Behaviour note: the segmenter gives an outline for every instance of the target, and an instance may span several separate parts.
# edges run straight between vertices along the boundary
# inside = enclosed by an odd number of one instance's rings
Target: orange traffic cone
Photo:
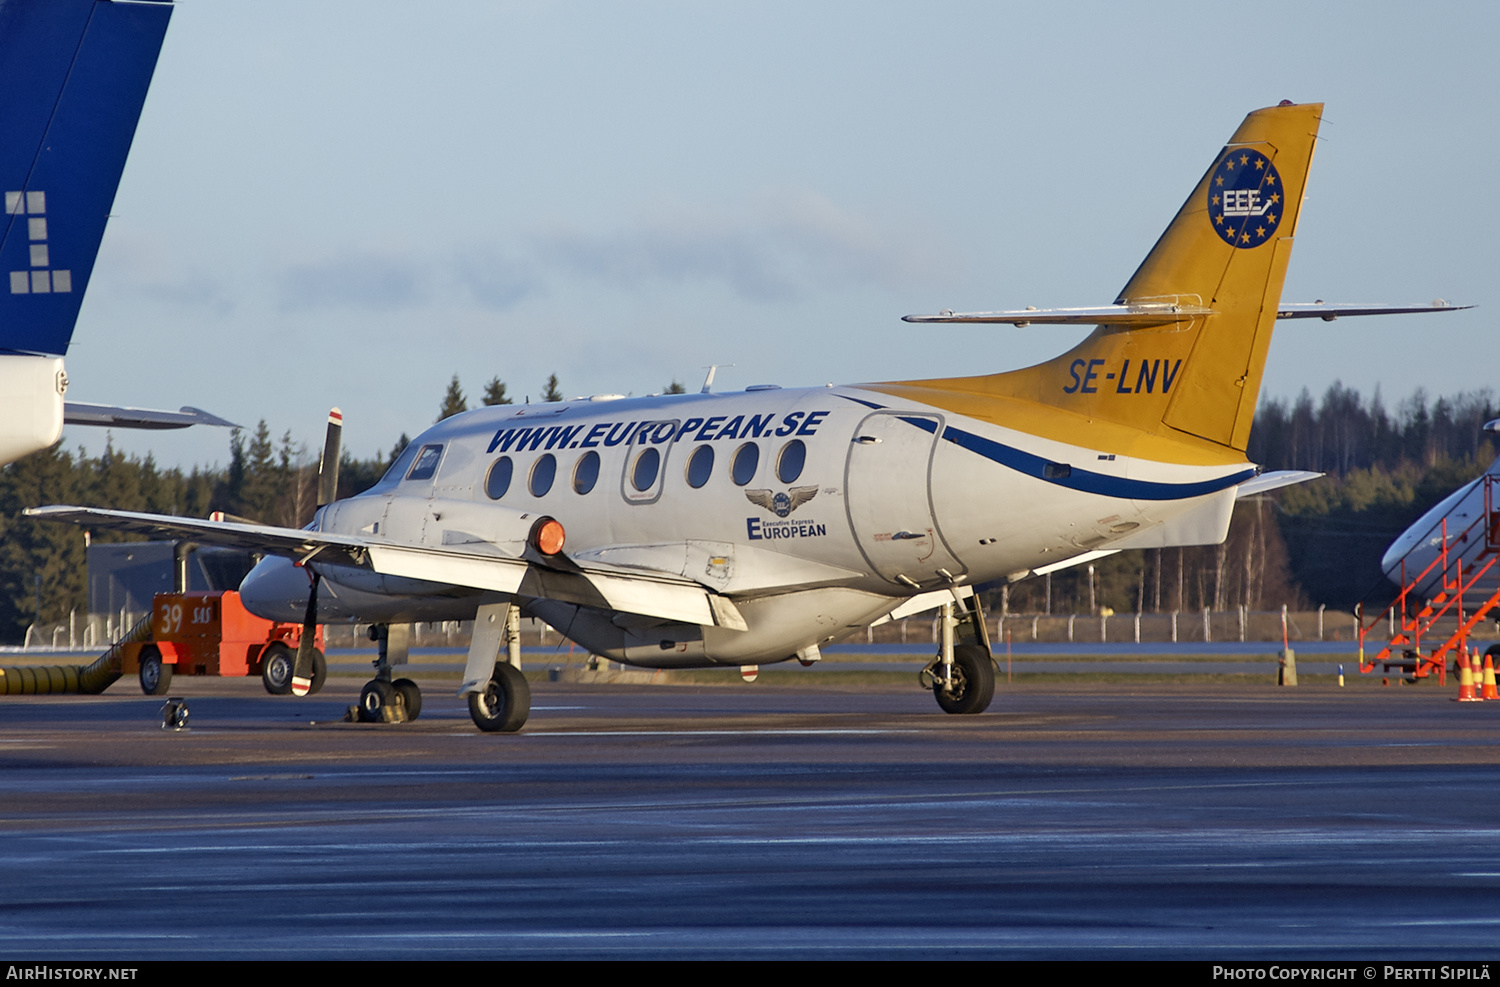
[[[1475,694],[1474,679],[1471,666],[1467,655],[1460,653],[1457,662],[1459,669],[1459,694],[1456,701],[1461,702],[1479,701]]]
[[[1487,653],[1484,657],[1484,665],[1482,685],[1482,699],[1487,700],[1495,700],[1500,699],[1500,695],[1497,691],[1496,681],[1491,656]]]

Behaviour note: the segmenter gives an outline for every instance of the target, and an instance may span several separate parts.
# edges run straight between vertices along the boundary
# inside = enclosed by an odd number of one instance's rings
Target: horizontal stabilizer
[[[1018,310],[961,313],[945,310],[936,315],[906,315],[902,320],[910,323],[1009,324],[1021,327],[1032,324],[1049,325],[1107,325],[1131,328],[1146,328],[1190,321],[1194,318],[1216,314],[1214,310],[1197,305],[1141,305],[1137,304],[1055,309],[1030,308]],[[1277,312],[1277,320],[1318,318],[1329,322],[1341,317],[1442,312],[1470,309],[1473,305],[1454,305],[1440,299],[1429,304],[1400,306],[1379,304],[1290,303],[1281,305]]]
[[[64,424],[156,430],[178,429],[196,425],[206,425],[235,428],[240,426],[198,408],[183,406],[177,412],[72,402],[66,402],[64,408]]]
[[[1361,303],[1355,304],[1328,304],[1321,301],[1313,303],[1285,303],[1278,306],[1277,320],[1318,318],[1329,322],[1341,317],[1401,314],[1419,314],[1473,309],[1474,305],[1452,305],[1441,298],[1425,305],[1394,306],[1390,305]]]
[[[996,323],[1024,326],[1032,324],[1069,325],[1114,325],[1139,328],[1174,324],[1213,314],[1212,310],[1196,305],[1174,304],[1137,304],[1055,309],[1028,309],[1008,311],[961,313],[945,310],[936,315],[906,315],[902,321],[913,323]]]

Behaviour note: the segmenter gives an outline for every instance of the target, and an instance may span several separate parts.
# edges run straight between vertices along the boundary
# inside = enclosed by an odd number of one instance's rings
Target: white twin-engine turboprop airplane
[[[974,585],[1048,572],[1122,549],[1219,543],[1225,538],[1235,497],[1308,478],[1308,473],[1261,474],[1243,457],[1275,320],[1453,307],[1280,306],[1280,295],[1322,106],[1283,104],[1247,116],[1114,303],[1100,308],[909,316],[907,321],[1093,324],[1096,330],[1066,354],[1029,369],[972,377],[802,389],[752,387],[743,392],[487,407],[444,420],[418,437],[372,490],[322,507],[306,531],[69,507],[45,507],[33,513],[83,524],[255,549],[267,555],[240,587],[246,607],[267,618],[366,622],[391,628],[416,620],[476,619],[462,692],[481,730],[516,730],[528,716],[529,692],[513,658],[496,662],[504,634],[522,612],[538,617],[593,653],[637,666],[673,668],[815,660],[820,647],[882,618],[943,606],[943,645],[926,672],[941,708],[952,713],[980,713],[994,694],[994,670]],[[397,705],[413,716],[421,697],[410,680],[391,678],[397,644],[388,644],[361,701],[371,719]],[[316,672],[309,633],[295,671],[301,692]]]

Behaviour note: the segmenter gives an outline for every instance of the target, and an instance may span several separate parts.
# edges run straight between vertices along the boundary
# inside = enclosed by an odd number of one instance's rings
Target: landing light
[[[546,556],[556,555],[562,551],[565,540],[565,532],[562,524],[555,519],[545,516],[536,520],[527,539],[537,551]]]

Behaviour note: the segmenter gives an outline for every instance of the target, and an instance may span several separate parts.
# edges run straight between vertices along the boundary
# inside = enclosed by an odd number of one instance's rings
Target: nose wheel
[[[949,714],[977,714],[985,711],[993,699],[995,684],[995,667],[988,644],[982,612],[977,596],[970,596],[968,610],[957,614],[953,604],[942,605],[940,616],[942,632],[940,653],[920,672],[919,679],[925,687],[930,687],[940,708]],[[957,640],[956,632],[962,633],[962,641]]]
[[[944,712],[952,714],[973,714],[983,712],[992,702],[995,684],[994,664],[986,651],[980,646],[967,644],[957,646],[954,650],[951,677],[947,683],[940,678],[934,678],[933,690],[937,703]]]

